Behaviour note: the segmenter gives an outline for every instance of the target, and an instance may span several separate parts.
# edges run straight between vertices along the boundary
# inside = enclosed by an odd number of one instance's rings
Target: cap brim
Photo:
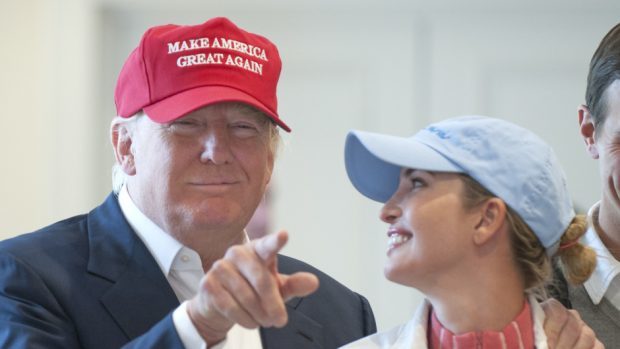
[[[349,179],[357,190],[370,199],[381,202],[386,202],[394,193],[398,187],[401,168],[410,168],[436,172],[463,172],[463,170],[436,151],[413,137],[406,138],[360,131],[351,131],[347,136],[345,146],[345,165]]]
[[[166,123],[177,119],[193,111],[202,107],[217,103],[226,102],[239,102],[248,104],[262,111],[284,130],[290,133],[291,129],[279,118],[279,116],[253,97],[239,90],[230,87],[217,85],[218,86],[203,86],[181,92],[143,108],[145,112],[153,121],[160,123]]]

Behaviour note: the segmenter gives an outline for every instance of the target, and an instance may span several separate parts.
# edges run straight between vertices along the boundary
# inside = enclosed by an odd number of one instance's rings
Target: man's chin
[[[186,224],[195,228],[194,230],[206,232],[224,230],[242,231],[244,227],[240,222],[249,221],[249,217],[245,219],[239,212],[239,210],[233,207],[226,208],[222,207],[221,209],[191,210],[184,218]]]

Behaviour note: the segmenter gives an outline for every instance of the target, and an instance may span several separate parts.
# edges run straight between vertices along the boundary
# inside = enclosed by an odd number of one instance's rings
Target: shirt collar
[[[508,324],[501,331],[487,330],[472,331],[458,334],[452,332],[441,324],[434,310],[431,311],[431,315],[429,337],[429,347],[436,348],[471,348],[478,347],[481,343],[483,348],[497,348],[502,346],[512,348],[530,348],[534,347],[534,336],[532,312],[528,301],[524,301],[523,307],[518,315]]]
[[[129,224],[144,243],[158,264],[164,274],[168,276],[171,268],[176,257],[182,249],[190,249],[184,246],[170,235],[164,231],[151,220],[135,205],[128,192],[126,186],[123,186],[118,196],[120,208]]]
[[[407,324],[399,326],[389,331],[378,333],[365,338],[359,341],[360,347],[377,348],[404,348],[427,349],[428,328],[431,305],[428,299],[424,299],[423,303],[418,307],[413,317]],[[535,348],[546,348],[547,338],[543,326],[545,319],[545,313],[534,296],[529,295],[528,299],[532,317],[535,343]]]
[[[119,204],[122,211],[129,224],[146,246],[158,264],[165,276],[168,277],[171,269],[184,270],[199,270],[203,271],[200,257],[197,252],[185,246],[164,231],[144,214],[134,203],[129,194],[126,186],[123,186],[118,196]],[[244,244],[250,241],[248,234],[244,228]]]
[[[588,294],[594,304],[599,304],[614,279],[620,272],[620,262],[616,260],[606,247],[601,241],[599,236],[600,228],[598,224],[598,217],[600,202],[598,202],[591,207],[588,213],[589,228],[583,238],[583,243],[595,250],[597,257],[597,264],[593,273],[590,277],[584,284]]]

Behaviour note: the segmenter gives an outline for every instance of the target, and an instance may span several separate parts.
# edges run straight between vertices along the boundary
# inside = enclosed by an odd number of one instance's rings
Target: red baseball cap
[[[281,68],[281,60],[276,46],[265,37],[245,31],[226,18],[218,17],[209,20],[202,24],[193,26],[165,25],[151,28],[145,32],[137,48],[132,51],[120,72],[115,91],[115,101],[118,115],[122,117],[130,117],[142,109],[154,122],[165,123],[177,119],[201,107],[220,102],[240,102],[248,104],[266,113],[275,123],[288,132],[291,130],[278,116],[276,90]]]

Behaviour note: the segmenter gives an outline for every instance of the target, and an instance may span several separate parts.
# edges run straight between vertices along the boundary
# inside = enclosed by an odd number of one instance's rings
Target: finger
[[[281,275],[281,280],[282,284],[280,288],[280,291],[285,302],[294,297],[304,297],[316,291],[319,286],[319,279],[313,274],[305,272],[299,272],[291,275]]]
[[[588,326],[584,324],[581,329],[579,337],[573,349],[590,349],[595,348],[597,340],[595,336],[594,331]]]
[[[276,255],[288,241],[288,233],[285,231],[281,231],[274,234],[270,234],[262,238],[253,241],[253,246],[256,253],[263,261],[267,262],[271,262]]]
[[[593,348],[594,349],[605,349],[605,346],[597,339],[595,342],[595,344]]]
[[[572,317],[579,323],[583,324],[583,320],[582,320],[580,315],[578,311],[574,309],[569,309],[567,310],[571,317]]]
[[[247,328],[255,328],[261,325],[257,319],[264,317],[264,312],[260,306],[257,298],[252,289],[236,270],[236,269],[229,261],[221,260],[213,264],[212,268],[209,272],[203,288],[207,291],[209,302],[218,312],[231,321]]]
[[[540,304],[545,312],[545,321],[543,325],[544,330],[547,337],[547,341],[550,348],[556,348],[560,333],[566,322],[568,317],[568,311],[556,300],[552,298]]]
[[[237,278],[226,281],[230,284],[229,288],[242,306],[263,326],[269,327],[274,325],[285,324],[287,320],[287,315],[285,305],[279,290],[278,277],[274,275],[257,255],[251,247],[247,245],[237,245],[229,249],[225,256],[225,260],[231,263],[236,269],[238,273]],[[236,292],[237,288],[244,292]],[[239,284],[243,281],[243,285]]]
[[[278,324],[285,324],[287,320],[286,308],[279,290],[277,278],[273,275],[250,248],[238,246],[240,247],[230,249],[227,253],[226,258],[232,262],[236,267],[244,283],[245,289],[252,290],[252,295],[246,292],[235,294],[242,306],[263,326],[272,326]],[[231,290],[234,290],[241,285],[231,284]],[[241,282],[238,280],[230,280],[236,283]]]
[[[234,323],[215,311],[209,311],[203,297],[201,297],[200,291],[196,296],[189,300],[187,307],[187,312],[190,319],[201,336],[207,343],[210,346],[223,340]],[[215,320],[208,314],[216,314],[220,318]]]
[[[557,348],[574,348],[576,344],[579,339],[582,329],[585,325],[579,316],[577,312],[573,310],[569,310],[567,313],[567,319],[564,326],[561,331],[558,338],[557,343]]]

